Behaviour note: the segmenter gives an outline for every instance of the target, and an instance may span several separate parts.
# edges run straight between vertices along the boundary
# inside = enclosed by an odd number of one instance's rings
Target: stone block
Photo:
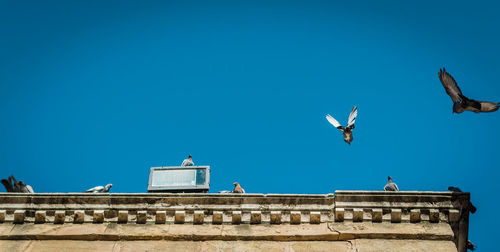
[[[193,224],[203,224],[204,222],[204,211],[202,210],[195,210],[193,216]]]
[[[103,223],[104,221],[104,210],[95,210],[93,213],[93,223]]]
[[[271,211],[270,216],[270,223],[273,224],[281,224],[281,220],[282,216],[281,211]]]
[[[301,212],[299,211],[291,211],[290,216],[290,224],[301,224]]]
[[[437,209],[430,209],[429,212],[429,221],[433,223],[435,223],[439,222],[439,210]]]
[[[460,219],[460,211],[456,209],[450,209],[449,212],[449,222],[458,222]]]
[[[222,224],[223,222],[223,212],[221,211],[213,211],[212,222],[212,224]]]
[[[140,210],[142,211],[137,211],[136,218],[136,223],[139,224],[145,224],[147,220],[147,211],[145,210]]]
[[[261,211],[251,211],[250,222],[252,224],[259,224],[261,223],[261,219],[263,218],[261,218],[262,214]]]
[[[344,214],[345,212],[344,208],[335,208],[335,221],[338,222],[343,222],[344,220]]]
[[[353,211],[353,222],[362,222],[363,220],[363,209],[359,208],[354,208]]]
[[[185,220],[185,211],[175,211],[174,222],[176,224],[184,224]]]
[[[118,217],[117,222],[123,224],[128,222],[128,210],[121,210],[119,211],[118,212]]]
[[[46,211],[43,211],[39,210],[35,212],[35,218],[34,223],[37,224],[42,224],[46,222]]]
[[[321,213],[317,211],[312,211],[314,212],[310,212],[310,224],[320,224],[321,222]]]
[[[55,210],[54,219],[54,224],[64,224],[65,220],[65,211],[63,210],[57,210],[56,212]]]
[[[156,211],[155,223],[158,224],[165,224],[166,222],[166,211]]]
[[[74,218],[73,223],[77,224],[81,224],[84,223],[85,219],[85,211],[83,210],[76,210],[74,213]]]
[[[5,222],[6,210],[0,210],[0,223],[1,223]]]
[[[416,223],[421,221],[421,213],[420,209],[411,209],[410,212],[410,222],[412,223]]]
[[[241,211],[232,211],[232,224],[239,224],[241,223],[241,219],[242,215]]]
[[[14,213],[14,223],[16,224],[20,224],[24,223],[25,216],[25,212],[27,211],[23,210],[15,210]]]
[[[402,214],[402,210],[400,209],[391,209],[391,222],[394,223],[400,223],[401,221]]]
[[[372,209],[372,222],[382,222],[383,212],[384,211],[380,208],[374,208],[376,209]]]

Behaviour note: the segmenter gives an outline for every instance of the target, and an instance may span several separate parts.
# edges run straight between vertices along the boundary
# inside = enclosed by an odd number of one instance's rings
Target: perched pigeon
[[[4,186],[6,190],[6,192],[14,192],[14,188],[12,183],[12,179],[9,175],[8,181],[7,179],[2,179],[1,182]]]
[[[448,189],[449,191],[456,192],[462,192],[462,190],[461,189],[457,187],[449,186]]]
[[[469,240],[468,239],[466,246],[466,248],[472,251],[474,251],[476,248],[476,246]]]
[[[30,185],[26,185],[23,181],[17,181],[13,175],[10,176],[9,176],[8,180],[3,179],[2,182],[8,193],[9,192],[13,192],[30,193],[35,193]]]
[[[194,162],[192,160],[192,156],[190,155],[188,155],[188,158],[183,160],[182,164],[180,165],[183,166],[194,166]]]
[[[469,205],[468,207],[469,211],[473,214],[477,211],[477,208],[470,202],[469,201]],[[449,186],[448,189],[449,191],[453,192],[457,192],[459,193],[463,191],[461,189],[457,187]]]
[[[222,190],[224,191],[220,191],[217,193],[224,194],[232,193],[232,191]]]
[[[25,193],[34,193],[34,191],[30,185],[26,185],[23,181],[19,181],[19,188],[20,192]]]
[[[111,184],[107,184],[107,185],[103,187],[104,186],[97,186],[86,191],[84,192],[89,193],[104,193],[108,192],[113,185]]]
[[[234,188],[232,192],[235,193],[245,193],[245,191],[240,185],[238,182],[234,182],[235,187]]]
[[[347,127],[341,126],[339,122],[330,115],[328,114],[326,115],[326,119],[335,127],[341,131],[343,132],[344,140],[346,142],[350,145],[350,144],[353,140],[353,136],[352,131],[353,130],[355,126],[354,125],[357,115],[357,107],[355,106],[354,105],[349,115]]]
[[[390,176],[388,176],[388,182],[384,187],[384,191],[399,191],[399,190],[398,186],[394,183],[392,181],[392,177]]]
[[[478,101],[471,99],[469,99],[463,95],[457,83],[451,75],[445,71],[444,68],[439,71],[438,75],[441,82],[447,93],[453,101],[453,113],[461,113],[465,111],[471,111],[476,113],[483,112],[492,112],[498,110],[500,103],[495,103],[487,101]]]

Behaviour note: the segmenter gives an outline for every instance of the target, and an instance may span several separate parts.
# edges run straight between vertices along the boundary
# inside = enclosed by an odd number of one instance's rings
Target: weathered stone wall
[[[228,194],[6,194],[0,194],[0,249],[7,251],[47,251],[64,250],[71,247],[71,251],[194,251],[253,251],[257,250],[288,251],[463,251],[467,237],[468,217],[467,205],[469,198],[468,193],[430,192],[389,192],[337,191],[334,198],[333,194],[323,195],[249,194],[240,195]]]

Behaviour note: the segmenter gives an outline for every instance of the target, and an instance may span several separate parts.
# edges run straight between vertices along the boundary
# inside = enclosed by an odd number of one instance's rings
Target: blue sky
[[[470,192],[478,211],[470,220],[470,237],[482,251],[492,251],[495,231],[500,220],[492,219],[500,205],[495,199],[500,161],[498,149],[500,112],[485,114],[452,114],[452,104],[436,76],[439,68],[445,67],[457,80],[464,94],[470,98],[500,102],[500,89],[498,79],[500,48],[500,4],[494,1],[420,1],[413,3],[397,1],[11,1],[0,1],[0,165],[4,178],[11,174],[32,185],[37,192],[79,192],[97,185],[114,184],[111,192],[146,192],[150,166],[178,165],[190,153],[197,165],[211,165],[211,192],[231,189],[236,180],[249,192],[276,193],[329,193],[335,190],[381,190],[390,174],[402,190],[445,190],[451,184]],[[329,112],[344,125],[352,105],[358,105],[359,112],[352,145],[343,142],[342,135],[324,119]]]

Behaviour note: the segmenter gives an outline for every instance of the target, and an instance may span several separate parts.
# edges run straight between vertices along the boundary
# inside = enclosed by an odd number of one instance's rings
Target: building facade
[[[470,195],[466,193],[432,192],[336,191],[335,194],[314,195],[302,194],[266,194],[140,193],[129,194],[41,193],[32,194],[12,193],[0,193],[0,250],[5,251],[206,251],[367,251],[454,251],[465,252],[468,232],[468,208]]]

